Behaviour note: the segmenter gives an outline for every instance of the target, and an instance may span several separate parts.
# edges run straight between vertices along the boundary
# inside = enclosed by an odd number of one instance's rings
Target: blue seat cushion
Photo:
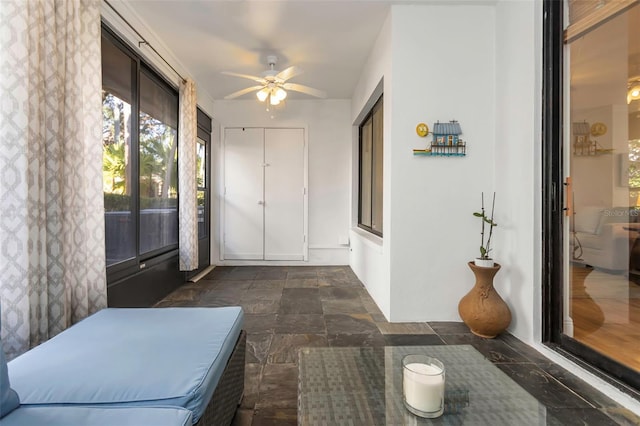
[[[192,413],[186,409],[174,407],[111,407],[107,408],[82,406],[25,406],[16,410],[2,420],[2,426],[32,426],[36,425],[59,426],[71,426],[75,425],[90,426],[141,426],[145,425],[162,426],[187,426],[192,424]]]
[[[198,421],[211,398],[242,329],[244,316],[241,307],[215,308],[106,308],[80,322],[51,339],[9,362],[9,376],[14,388],[20,395],[22,404],[68,404],[140,406],[162,405],[183,407],[192,411],[194,423]]]

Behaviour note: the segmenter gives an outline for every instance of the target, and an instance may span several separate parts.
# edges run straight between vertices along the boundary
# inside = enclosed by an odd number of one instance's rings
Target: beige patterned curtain
[[[181,271],[190,271],[198,268],[197,190],[196,183],[197,131],[197,108],[195,84],[192,80],[188,79],[180,83],[179,104],[178,162],[179,176],[179,260]]]
[[[2,340],[9,359],[48,339],[79,320],[106,306],[106,292],[103,197],[102,188],[102,149],[100,21],[99,2],[86,0],[1,0],[0,5],[0,97],[3,107],[0,111],[0,281]]]

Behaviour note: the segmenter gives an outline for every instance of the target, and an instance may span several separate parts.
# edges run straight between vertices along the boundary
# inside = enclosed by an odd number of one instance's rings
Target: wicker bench
[[[242,329],[244,317],[241,307],[223,307],[219,308],[183,308],[105,309],[80,322],[51,339],[8,363],[10,383],[20,397],[22,406],[33,407],[42,406],[107,407],[180,407],[191,411],[193,424],[217,426],[230,424],[243,393],[246,334]]]

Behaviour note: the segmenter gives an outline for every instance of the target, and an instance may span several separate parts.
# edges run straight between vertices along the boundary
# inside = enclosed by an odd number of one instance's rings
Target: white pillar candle
[[[410,406],[422,412],[431,413],[440,411],[443,407],[443,403],[445,384],[444,374],[443,369],[433,364],[415,363],[405,364],[403,371],[403,389],[405,400]]]

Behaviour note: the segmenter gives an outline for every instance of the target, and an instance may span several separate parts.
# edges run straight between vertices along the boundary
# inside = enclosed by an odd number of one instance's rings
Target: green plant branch
[[[481,193],[481,212],[474,212],[473,215],[477,217],[481,218],[481,234],[480,259],[490,259],[489,254],[491,250],[490,246],[493,230],[493,228],[498,225],[494,221],[495,199],[495,191],[493,195],[491,214],[491,218],[487,217],[486,212],[484,206],[484,193]],[[487,241],[485,246],[485,223],[489,225],[489,229]]]

